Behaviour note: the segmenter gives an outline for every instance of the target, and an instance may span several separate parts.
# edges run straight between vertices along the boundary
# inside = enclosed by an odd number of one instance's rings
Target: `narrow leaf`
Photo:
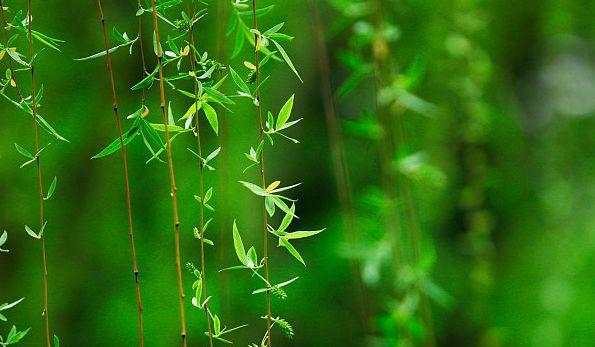
[[[246,253],[241,236],[237,228],[236,222],[234,220],[233,227],[233,232],[234,246],[236,254],[241,263],[247,266],[248,262],[247,261],[247,257]]]
[[[46,197],[45,195],[44,200],[49,200],[53,195],[55,191],[57,183],[57,177],[55,176],[50,185]]]
[[[279,239],[280,245],[286,248],[291,255],[293,256],[305,266],[306,266],[305,262],[301,255],[299,253],[291,243],[286,239],[282,237],[280,238]]]
[[[203,106],[203,110],[209,123],[214,131],[217,136],[218,134],[218,118],[216,110],[210,105],[208,103],[204,103]]]
[[[301,77],[296,69],[289,56],[284,49],[277,41],[273,40],[272,41],[277,48],[281,54],[286,63],[299,79],[303,84],[303,81]]]
[[[290,118],[293,107],[295,95],[292,95],[287,101],[281,109],[278,115],[276,124],[275,128],[278,130],[282,128]]]
[[[319,229],[321,230],[309,231],[298,231],[290,233],[288,233],[283,237],[289,240],[292,239],[298,239],[310,237],[318,234],[324,231],[326,229]]]

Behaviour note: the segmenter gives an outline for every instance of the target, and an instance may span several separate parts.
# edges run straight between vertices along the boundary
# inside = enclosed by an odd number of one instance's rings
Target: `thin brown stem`
[[[201,200],[199,211],[199,233],[201,234],[200,243],[200,261],[202,281],[203,297],[208,298],[208,292],[206,272],[204,237],[205,215],[205,207],[203,202]],[[202,153],[201,134],[198,110],[198,106],[194,115],[196,135],[197,145],[197,149],[199,157],[198,162],[199,190],[199,195],[203,200],[204,196],[204,166],[200,158],[203,157]],[[190,63],[192,71],[196,71],[195,53],[194,49],[195,43],[193,28],[190,29],[188,34],[191,47],[189,55]],[[209,346],[213,347],[213,336],[211,324],[211,319],[207,302],[204,307],[205,317],[207,321],[208,329]],[[196,106],[199,101],[199,81],[195,77],[194,90],[195,99],[194,101]],[[189,12],[191,19],[194,15],[194,6],[191,5],[191,8]]]
[[[43,300],[43,313],[42,311],[44,329],[45,345],[51,347],[50,332],[50,328],[48,304],[48,281],[47,258],[45,238],[45,234],[41,234],[41,252],[42,260],[43,282],[42,294]],[[37,92],[34,66],[32,61],[30,68],[31,76],[31,99],[35,148],[36,153],[39,153],[40,147],[40,133],[37,121],[37,103],[36,98]],[[41,227],[45,222],[45,210],[44,195],[43,172],[41,162],[41,156],[37,154],[35,163],[36,163],[38,193],[39,205],[39,221]],[[31,0],[28,0],[28,12],[27,16],[28,20],[27,26],[28,36],[28,42],[29,56],[33,58],[32,18],[32,9]]]
[[[141,58],[142,66],[142,78],[145,78],[148,73],[145,54],[144,52],[143,29],[143,16],[138,16],[138,35],[139,49]],[[143,86],[141,94],[141,106],[145,107],[146,100],[147,89]],[[138,0],[137,4],[139,9],[142,8],[141,0]]]
[[[218,262],[222,264],[225,263],[228,249],[226,246],[227,238],[227,229],[230,224],[231,218],[229,212],[230,206],[228,202],[231,200],[229,194],[230,170],[221,170],[220,174],[218,192],[220,194],[218,215],[220,219],[220,226],[218,254]],[[217,17],[218,19],[216,39],[217,45],[217,59],[222,62],[227,60],[226,48],[227,46],[227,37],[225,33],[229,3],[228,1],[219,1],[217,8]],[[228,117],[222,117],[219,121],[220,133],[219,137],[220,145],[225,149],[229,148],[229,124]],[[220,290],[222,295],[227,297],[231,294],[230,277],[230,273],[226,272],[222,272],[218,277]],[[222,167],[227,168],[231,167],[230,154],[229,150],[223,150],[220,156],[220,162]],[[222,312],[225,316],[231,312],[231,300],[224,300],[222,304]],[[223,114],[228,111],[222,110]]]
[[[270,283],[268,251],[268,233],[267,229],[268,223],[268,215],[267,213],[264,198],[262,203],[263,225],[263,252],[265,279]],[[260,94],[260,88],[257,87],[256,92],[258,123],[259,127],[259,143],[262,143],[265,139],[264,119],[263,119]],[[261,76],[260,72],[259,43],[259,36],[255,32],[254,39],[254,43],[255,47],[254,52],[254,65],[256,68],[255,74],[256,86],[261,86],[260,85]],[[271,329],[273,324],[272,320],[271,299],[271,291],[267,291],[266,297],[267,315],[267,346],[271,347]],[[261,154],[261,158],[259,167],[260,171],[261,185],[263,189],[266,189],[265,160],[265,152],[263,148]],[[257,0],[252,0],[252,11],[253,27],[258,33]]]
[[[48,287],[47,260],[45,246],[45,238],[42,234],[42,245],[41,249],[42,257],[42,273],[43,283],[42,288],[43,306],[42,317],[44,317],[43,321],[45,336],[44,336],[46,342],[41,344],[50,344],[49,319],[47,305],[48,307]],[[42,193],[41,192],[40,215],[40,222],[45,223],[44,218],[44,212],[43,185],[39,186],[39,177],[42,176],[41,165],[39,154],[39,144],[36,148],[37,158],[36,162],[37,178],[37,184]],[[22,103],[25,99],[22,93],[19,80],[15,74],[12,77],[17,95]],[[4,12],[4,5],[2,0],[0,0],[0,20],[4,28],[7,24]],[[36,112],[32,111],[33,121],[35,130],[35,143],[39,143],[39,133],[37,130]],[[12,72],[13,70],[13,66],[12,61],[9,61],[9,66]],[[41,183],[43,183],[43,179],[41,179]]]
[[[106,54],[106,71],[108,76],[112,97],[112,107],[114,119],[120,142],[120,150],[123,174],[125,194],[125,200],[127,211],[128,235],[132,269],[135,285],[135,293],[137,309],[137,317],[138,323],[137,327],[138,341],[139,346],[144,346],[144,335],[143,308],[141,290],[140,275],[137,258],[133,221],[130,184],[128,157],[126,146],[124,142],[122,125],[119,110],[119,106],[111,55],[109,50],[110,44],[107,32],[107,26],[102,6],[101,0],[97,0],[97,5],[99,14],[99,18]]]
[[[313,19],[313,26],[318,56],[318,62],[321,78],[321,90],[326,123],[333,166],[333,171],[336,182],[336,189],[347,239],[350,246],[356,246],[359,240],[356,230],[356,220],[353,205],[352,191],[348,166],[345,156],[345,150],[344,141],[336,111],[331,80],[331,73],[329,57],[324,35],[324,26],[320,17],[319,9],[316,0],[309,0]],[[368,327],[369,323],[367,308],[366,291],[361,276],[360,267],[356,261],[351,261],[351,268],[354,279],[358,298],[357,308],[362,326]]]
[[[187,339],[186,316],[184,303],[185,299],[183,284],[183,277],[181,263],[180,240],[180,225],[178,205],[176,180],[173,159],[173,152],[169,127],[169,120],[164,81],[163,54],[156,5],[156,0],[151,0],[152,6],[153,27],[157,48],[157,59],[159,70],[160,107],[162,115],[162,120],[164,125],[169,178],[172,207],[173,227],[174,235],[175,263],[177,279],[179,306],[180,332],[181,338],[181,343],[183,347],[187,347]]]

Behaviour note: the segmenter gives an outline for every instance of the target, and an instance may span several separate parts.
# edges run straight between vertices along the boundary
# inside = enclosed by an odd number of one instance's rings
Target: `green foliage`
[[[10,251],[7,249],[2,249],[2,245],[3,247],[6,243],[8,239],[8,233],[4,230],[2,234],[0,236],[0,252],[4,252],[7,253]]]
[[[0,95],[10,104],[29,116],[34,117],[39,126],[49,134],[61,141],[67,141],[43,116],[32,109],[41,107],[41,103],[44,91],[43,86],[39,89],[34,98],[31,92],[27,95],[22,93],[26,92],[20,86],[20,80],[22,75],[31,73],[32,65],[38,58],[38,53],[33,52],[25,53],[19,50],[19,43],[23,43],[28,44],[28,28],[29,24],[28,19],[22,10],[17,10],[11,22],[7,22],[3,29],[5,35],[9,35],[8,39],[4,42],[0,42],[0,62],[6,54],[16,63],[23,67],[14,68],[12,62],[9,61],[9,65],[4,78],[0,78]],[[35,30],[31,30],[31,37],[46,46],[59,52],[59,47],[64,41],[51,37]],[[8,7],[3,10],[3,18],[11,8]]]
[[[53,37],[33,29],[32,3],[28,1],[26,11],[15,6],[0,4],[0,17],[2,26],[0,38],[0,62],[6,54],[11,58],[4,60],[7,66],[4,78],[0,78],[0,94],[3,99],[33,120],[33,138],[34,150],[28,150],[24,147],[15,143],[15,147],[18,153],[27,160],[19,167],[35,166],[36,171],[36,183],[39,202],[39,218],[41,226],[37,232],[25,225],[25,232],[34,239],[40,241],[42,254],[42,280],[41,287],[44,293],[42,308],[44,324],[44,333],[47,344],[50,344],[50,327],[48,308],[48,291],[49,281],[47,273],[47,257],[44,232],[48,223],[45,217],[46,206],[45,201],[50,199],[55,193],[58,178],[55,175],[46,193],[40,154],[50,146],[45,144],[44,133],[40,132],[40,128],[49,135],[61,141],[68,142],[39,112],[44,100],[44,87],[42,83],[38,88],[35,66],[42,50],[35,51],[34,43],[39,43],[46,48],[60,52],[60,46],[64,41]],[[0,337],[0,345],[6,346],[17,343],[25,337],[30,329],[18,331],[14,325],[5,338]],[[8,309],[19,303],[22,299],[10,304],[1,305],[0,311]],[[5,21],[9,12],[15,16],[10,22]],[[6,242],[6,235],[2,235],[2,243]],[[20,47],[28,47],[27,53]],[[4,316],[0,314],[0,319],[6,320]],[[28,83],[23,81],[29,79]]]
[[[261,93],[261,87],[270,78],[262,76],[262,70],[269,61],[283,61],[303,83],[302,79],[285,49],[279,42],[284,41],[289,42],[294,38],[280,32],[286,23],[280,23],[263,32],[258,29],[258,22],[272,10],[273,6],[257,9],[255,3],[245,0],[232,1],[233,11],[227,33],[230,37],[235,31],[235,41],[232,56],[239,56],[243,49],[245,41],[249,42],[256,54],[254,61],[246,61],[242,64],[248,69],[248,76],[245,78],[233,68],[229,67],[230,74],[237,90],[237,97],[250,99],[259,119],[258,127],[260,134],[257,145],[253,145],[245,156],[251,163],[243,170],[244,174],[252,167],[259,166],[261,177],[261,185],[240,179],[239,183],[260,199],[265,217],[264,224],[263,237],[268,245],[268,233],[277,236],[279,245],[285,248],[290,254],[305,266],[305,260],[288,240],[313,236],[323,231],[289,233],[285,231],[295,218],[295,200],[285,196],[286,192],[301,185],[301,183],[281,187],[281,181],[274,181],[266,185],[266,170],[263,159],[267,151],[266,144],[274,145],[273,135],[278,135],[287,139],[294,143],[300,143],[297,139],[287,136],[281,132],[299,123],[301,119],[290,121],[296,95],[291,96],[281,108],[275,118],[269,111],[266,120],[263,117]],[[272,325],[278,325],[287,336],[293,336],[293,329],[285,320],[272,318],[269,298],[273,294],[283,299],[288,298],[283,288],[297,281],[298,275],[283,282],[275,284],[269,281],[269,255],[266,246],[262,258],[259,262],[255,247],[251,247],[247,252],[235,221],[233,225],[233,236],[235,251],[241,265],[231,267],[223,270],[238,269],[247,269],[266,286],[253,290],[252,294],[264,293],[269,297],[266,318],[268,325],[260,346],[270,346]],[[273,218],[277,207],[286,213],[279,228],[272,228],[266,217]],[[246,23],[245,17],[251,17],[256,27],[249,27]],[[290,208],[285,201],[293,203]],[[260,52],[265,56],[259,60]]]
[[[208,52],[199,53],[199,48],[194,43],[195,26],[204,18],[207,12],[206,7],[188,15],[183,9],[183,0],[169,0],[156,2],[146,1],[144,7],[140,4],[135,16],[140,18],[146,14],[166,24],[167,36],[155,24],[153,28],[153,51],[157,59],[156,66],[139,81],[133,84],[131,91],[142,91],[143,95],[151,90],[158,81],[161,97],[162,112],[164,117],[163,124],[150,123],[146,118],[150,113],[148,107],[143,103],[139,109],[127,118],[134,120],[127,130],[92,158],[102,158],[110,155],[128,145],[140,135],[151,156],[147,163],[155,159],[164,162],[160,157],[165,151],[168,157],[167,163],[171,174],[172,203],[176,234],[179,228],[175,180],[172,153],[173,140],[180,135],[189,134],[197,139],[197,148],[188,148],[189,152],[198,160],[199,166],[198,176],[200,180],[199,194],[193,196],[199,204],[200,216],[199,225],[192,228],[195,238],[200,241],[201,271],[190,262],[187,266],[196,278],[192,287],[194,294],[192,298],[193,306],[205,312],[208,325],[207,335],[211,343],[213,339],[227,343],[232,343],[223,336],[244,326],[229,329],[222,327],[219,316],[213,313],[208,304],[210,297],[205,297],[206,287],[204,244],[214,245],[213,241],[205,237],[212,218],[205,220],[205,210],[215,212],[215,208],[210,203],[214,198],[215,193],[212,187],[205,190],[204,183],[205,167],[210,171],[216,171],[213,162],[221,151],[221,147],[214,149],[208,155],[203,156],[204,149],[201,143],[200,117],[202,113],[215,135],[219,135],[219,108],[225,109],[235,103],[220,90],[226,78],[226,67],[210,57]],[[77,60],[88,61],[114,53],[122,48],[128,47],[129,54],[133,54],[137,42],[142,40],[141,33],[132,40],[125,32],[122,34],[114,28],[112,35],[115,45],[102,51]],[[189,104],[183,106],[186,110],[179,119],[175,119],[171,100],[164,109],[165,102],[165,87],[182,96]],[[185,323],[182,319],[181,323],[184,340],[185,338]],[[165,49],[159,37],[167,37]],[[183,126],[175,124],[184,121]],[[179,254],[179,244],[176,244],[177,251]],[[165,135],[163,140],[159,133]]]
[[[0,312],[9,310],[10,309],[14,307],[24,300],[24,298],[22,298],[20,299],[15,301],[11,303],[6,303],[0,304]],[[0,321],[6,322],[7,320],[6,316],[5,315],[0,313]]]
[[[4,347],[5,346],[7,346],[19,343],[28,333],[30,329],[29,327],[28,329],[21,331],[17,330],[16,326],[13,325],[12,327],[5,338],[0,335],[0,345]]]
[[[3,226],[17,232],[0,232],[0,308],[0,346],[47,344],[43,319],[50,318],[49,345],[135,345],[135,304],[144,309],[146,346],[181,345],[177,302],[182,298],[188,345],[280,345],[394,346],[449,345],[469,341],[491,346],[591,346],[595,335],[588,309],[593,306],[593,243],[593,123],[592,3],[576,0],[514,4],[470,1],[308,0],[259,0],[253,14],[251,0],[163,0],[134,2],[102,1],[109,43],[104,44],[94,2],[69,1],[67,6],[52,6],[36,0],[29,12],[25,1],[3,0],[0,34],[0,97],[3,114],[0,141],[0,207]],[[135,267],[124,247],[128,239],[120,169],[121,153],[128,157],[134,245],[144,272]],[[108,52],[112,59],[122,137],[109,118],[113,105],[104,73]],[[44,273],[42,247],[47,251],[48,312],[38,282]],[[174,275],[174,252],[178,250],[177,264],[190,264],[180,277]],[[178,218],[171,218],[169,196],[177,195]],[[142,282],[143,303],[135,302],[131,289]],[[39,128],[39,145],[34,142],[32,125]],[[50,330],[65,329],[58,340]],[[179,231],[179,246],[169,227]],[[38,218],[39,204],[44,204],[44,217]],[[28,47],[30,23],[33,51]],[[160,30],[152,28],[154,13]],[[70,317],[84,317],[71,325]]]
[[[31,328],[21,331],[17,330],[16,326],[13,325],[5,337],[0,333],[0,346],[4,347],[9,345],[16,344],[22,340],[26,336],[30,329]],[[7,322],[8,320],[6,315],[6,311],[10,310],[22,302],[26,298],[21,298],[13,302],[0,304],[0,322]],[[7,253],[10,251],[7,249],[2,248],[6,243],[8,239],[8,233],[4,230],[0,236],[0,253]]]

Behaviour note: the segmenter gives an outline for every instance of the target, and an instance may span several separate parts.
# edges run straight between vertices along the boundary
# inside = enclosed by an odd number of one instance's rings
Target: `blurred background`
[[[296,36],[288,51],[305,81],[302,85],[287,67],[276,63],[265,71],[272,75],[263,92],[262,107],[276,112],[293,92],[297,95],[294,113],[305,119],[292,133],[302,143],[279,142],[267,161],[269,176],[288,184],[304,182],[296,193],[300,229],[328,228],[322,235],[295,243],[308,263],[306,269],[281,250],[272,246],[271,273],[280,281],[295,275],[301,278],[287,290],[289,299],[273,301],[274,312],[293,324],[296,334],[292,341],[275,332],[273,340],[275,346],[376,346],[427,345],[452,346],[592,346],[595,339],[595,39],[594,2],[586,0],[528,0],[523,2],[456,0],[347,1],[261,0],[259,6],[278,5],[260,24],[265,28],[286,21],[286,33]],[[42,158],[47,182],[58,176],[56,196],[47,204],[51,326],[65,346],[132,346],[136,344],[136,311],[126,232],[126,219],[119,157],[89,159],[115,137],[109,90],[103,60],[76,62],[72,59],[100,51],[103,44],[94,1],[33,1],[35,28],[65,40],[62,54],[46,51],[37,63],[37,77],[46,89],[42,112],[71,142],[59,143],[44,135],[44,143],[53,142]],[[206,174],[206,185],[214,187],[217,213],[209,233],[217,247],[207,249],[208,282],[213,306],[228,325],[250,324],[231,338],[240,346],[259,341],[264,331],[263,298],[249,293],[259,284],[244,272],[218,273],[218,269],[236,264],[230,226],[235,218],[247,244],[261,245],[259,201],[236,182],[241,179],[256,181],[256,171],[241,174],[247,163],[244,154],[258,137],[254,111],[249,102],[239,100],[232,113],[221,111],[220,137],[207,132],[205,148],[223,147],[215,172]],[[0,103],[0,228],[8,230],[10,254],[0,259],[0,300],[9,301],[25,296],[26,300],[10,312],[11,323],[32,329],[22,346],[38,345],[41,338],[40,248],[24,231],[24,224],[36,225],[38,209],[33,167],[19,169],[22,159],[12,144],[33,146],[30,120],[7,103]],[[176,346],[178,337],[177,301],[166,165],[155,162],[145,165],[147,154],[140,140],[128,146],[148,346]],[[199,244],[191,232],[198,219],[196,164],[186,148],[194,143],[191,137],[176,139],[175,154],[182,222],[183,262],[198,262]],[[197,26],[198,48],[239,69],[252,56],[247,46],[237,58],[230,59],[234,37],[224,36],[231,5],[224,0],[204,3],[210,14]],[[140,79],[140,58],[122,51],[113,55],[123,116],[138,110],[139,95],[128,89]],[[109,24],[136,36],[136,1],[104,0],[104,10]],[[187,301],[190,346],[206,345],[204,315]],[[160,121],[155,87],[149,95],[150,120]],[[331,87],[337,125],[328,122],[328,81]],[[188,106],[173,99],[173,113],[182,114]],[[190,294],[192,276],[185,271],[185,288]],[[10,5],[25,7],[25,1],[12,1]],[[146,49],[151,49],[150,34],[146,34]],[[225,92],[233,93],[234,87],[228,82]]]

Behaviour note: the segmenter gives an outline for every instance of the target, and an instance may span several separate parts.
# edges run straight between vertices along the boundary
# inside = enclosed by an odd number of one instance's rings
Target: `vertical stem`
[[[142,20],[143,16],[138,16],[138,33],[139,49],[141,57],[142,67],[142,78],[145,78],[148,73],[147,69],[146,60],[144,52],[143,31],[143,22]],[[143,86],[141,96],[141,106],[145,106],[146,100],[147,89]],[[140,10],[142,6],[141,0],[138,0],[137,5]]]
[[[410,183],[401,179],[400,185],[406,212],[408,223],[413,254],[413,265],[418,266],[421,256],[421,241],[422,233],[418,214],[412,194]],[[432,313],[429,300],[421,287],[421,283],[417,280],[416,287],[420,296],[420,308],[422,320],[425,324],[426,336],[425,345],[429,347],[435,346],[435,337],[433,327]],[[397,142],[402,145],[406,144],[407,139],[403,121],[403,115],[399,114],[396,118],[397,124]]]
[[[395,150],[393,134],[394,123],[387,107],[379,104],[378,97],[378,92],[383,88],[390,83],[390,78],[393,72],[390,65],[387,61],[389,52],[388,44],[383,37],[379,36],[373,41],[373,56],[375,68],[375,72],[376,94],[375,98],[376,110],[379,123],[382,129],[382,137],[379,148],[380,168],[381,183],[383,190],[389,201],[388,212],[385,221],[393,243],[393,253],[395,264],[395,270],[398,271],[401,266],[401,235],[400,216],[396,201],[396,182],[391,163]],[[375,14],[376,27],[379,28],[383,22],[382,7],[379,0],[375,0],[376,9]]]
[[[218,262],[224,264],[226,258],[227,248],[222,245],[226,245],[227,237],[227,228],[231,219],[229,212],[229,206],[228,201],[230,200],[228,183],[230,180],[229,168],[219,173],[219,195],[221,196],[218,213],[220,220],[220,234],[218,252]],[[218,19],[216,39],[217,45],[217,59],[222,62],[227,60],[226,51],[227,38],[225,34],[225,28],[228,11],[227,12],[229,1],[218,1],[217,16]],[[220,134],[220,145],[224,148],[230,148],[229,135],[229,125],[227,117],[223,117],[219,120]],[[231,286],[229,285],[230,273],[224,272],[218,276],[222,295],[229,296],[231,292]],[[220,156],[221,167],[230,168],[231,166],[229,150],[223,150]],[[222,312],[226,315],[231,312],[231,300],[223,300]]]
[[[378,105],[378,98],[376,98],[379,116],[384,131],[383,142],[381,149],[381,165],[385,178],[385,186],[391,196],[391,203],[394,204],[396,199],[394,187],[399,185],[405,206],[405,212],[408,222],[408,228],[413,250],[413,266],[418,265],[420,254],[420,241],[421,233],[417,216],[408,182],[397,182],[391,166],[391,159],[396,150],[397,146],[405,143],[405,137],[402,111],[396,115],[391,115],[386,106]],[[374,42],[373,50],[376,69],[377,91],[390,84],[394,73],[392,64],[389,60],[390,49],[384,37],[379,34]],[[431,347],[435,345],[435,340],[432,323],[430,307],[426,296],[421,289],[418,280],[415,285],[421,300],[420,308],[422,318],[426,330],[425,345]],[[384,9],[380,0],[375,0],[375,20],[378,31],[384,24]],[[398,219],[398,212],[395,205],[391,209]],[[396,265],[398,271],[399,263]]]
[[[200,261],[202,281],[203,297],[207,298],[208,296],[205,257],[204,237],[205,213],[204,201],[201,201],[199,211],[200,211],[199,224],[199,233],[201,234],[200,243]],[[204,200],[204,166],[200,158],[204,157],[202,154],[201,133],[198,113],[200,112],[197,107],[194,116],[196,129],[197,149],[199,155],[198,164],[199,188],[199,196]],[[192,71],[196,72],[195,51],[195,40],[192,26],[189,31],[189,38],[191,47],[189,57]],[[211,326],[211,320],[207,301],[204,308],[205,317],[207,321],[208,329],[209,346],[213,347],[213,334]],[[195,105],[197,105],[199,101],[199,83],[198,79],[194,78],[195,84],[194,82]],[[190,18],[193,18],[195,12],[192,3],[189,13]]]
[[[333,171],[336,182],[336,189],[341,211],[344,227],[346,231],[348,243],[352,246],[358,244],[358,236],[356,232],[356,220],[353,205],[353,199],[348,167],[345,155],[344,141],[335,107],[335,102],[332,91],[330,65],[328,52],[324,36],[324,26],[321,20],[316,0],[309,0],[313,19],[313,29],[317,46],[318,60],[321,77],[321,89],[326,122],[333,165]],[[358,292],[357,307],[361,322],[364,327],[368,327],[368,319],[366,293],[362,280],[359,266],[356,261],[351,261],[352,276],[356,282],[356,291]]]
[[[255,33],[254,38],[255,48],[254,52],[255,56],[255,60],[254,65],[257,67],[255,73],[257,90],[255,96],[258,102],[257,109],[259,129],[259,144],[264,140],[264,122],[262,112],[260,93],[260,81],[261,77],[260,72],[260,64],[258,44],[259,38],[258,34]],[[265,279],[270,282],[269,270],[268,247],[268,231],[267,233],[268,218],[264,198],[262,202],[263,224],[263,246]],[[271,343],[272,314],[271,309],[271,291],[267,291],[266,297],[267,313],[267,346],[270,347]],[[265,160],[265,152],[263,148],[261,155],[260,166],[261,185],[263,189],[266,189]],[[258,31],[257,4],[257,0],[252,0],[252,16],[254,29]]]
[[[41,248],[43,279],[42,298],[43,296],[43,309],[42,313],[45,339],[45,345],[51,347],[49,315],[48,306],[48,280],[47,259],[45,239],[45,232],[41,237]],[[36,86],[35,71],[32,62],[30,67],[31,75],[31,99],[33,122],[35,149],[37,154],[40,149],[40,137],[39,128],[37,122]],[[37,184],[38,188],[39,206],[39,221],[41,227],[45,222],[45,208],[44,197],[43,172],[41,164],[41,159],[38,153],[36,159]],[[28,12],[27,16],[28,20],[27,26],[28,30],[28,42],[29,56],[33,58],[32,19],[32,11],[31,0],[28,0]]]
[[[181,265],[180,242],[180,224],[178,207],[177,190],[170,133],[168,126],[169,122],[168,110],[166,100],[164,81],[163,56],[156,5],[156,0],[151,0],[152,7],[153,29],[155,34],[157,49],[157,58],[159,69],[160,106],[162,115],[162,120],[164,125],[168,167],[168,171],[170,184],[172,208],[174,237],[175,259],[179,304],[179,311],[180,327],[181,343],[183,347],[187,347],[187,337],[186,322],[184,302],[185,297],[183,285],[183,278]]]
[[[123,131],[119,111],[119,106],[115,83],[111,54],[109,50],[110,46],[107,30],[107,26],[102,7],[101,0],[97,0],[97,5],[99,13],[99,17],[106,55],[106,68],[110,85],[112,97],[112,108],[121,148],[120,152],[123,172],[125,193],[125,199],[127,211],[128,234],[131,262],[135,285],[135,293],[137,309],[137,318],[138,322],[137,326],[138,342],[139,346],[144,346],[144,336],[143,309],[140,279],[140,274],[137,259],[133,222],[131,197],[128,158],[126,146],[123,137]]]

